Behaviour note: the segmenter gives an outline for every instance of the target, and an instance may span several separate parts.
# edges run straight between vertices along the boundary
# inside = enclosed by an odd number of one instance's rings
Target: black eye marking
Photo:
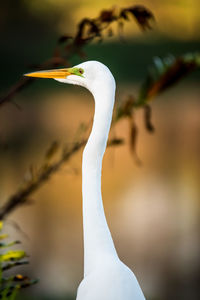
[[[79,70],[80,75],[81,74],[85,73],[84,72],[84,71],[81,67]]]

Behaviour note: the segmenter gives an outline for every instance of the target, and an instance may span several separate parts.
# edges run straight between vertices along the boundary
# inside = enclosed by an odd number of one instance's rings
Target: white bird
[[[95,109],[93,125],[91,133],[83,152],[82,169],[82,187],[83,209],[84,247],[84,277],[78,288],[76,300],[146,300],[138,282],[134,274],[118,257],[105,216],[102,200],[101,189],[101,177],[102,161],[106,146],[112,118],[113,109],[115,98],[115,80],[109,69],[103,64],[97,61],[88,61],[71,68],[41,71],[25,74],[27,76],[45,78],[53,78],[60,82],[78,85],[85,87],[92,93],[95,103]]]

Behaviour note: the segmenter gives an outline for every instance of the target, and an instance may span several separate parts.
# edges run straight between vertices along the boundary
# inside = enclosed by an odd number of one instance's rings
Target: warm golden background
[[[123,119],[110,133],[126,139],[126,145],[108,149],[105,156],[103,168],[103,196],[107,218],[119,254],[123,261],[133,269],[148,300],[199,300],[200,261],[199,222],[200,212],[200,190],[199,186],[200,170],[200,131],[199,72],[197,72],[154,100],[152,104],[155,134],[149,134],[144,130],[142,111],[138,111],[136,115],[139,132],[137,151],[143,166],[138,166],[131,155],[128,143],[129,129],[128,123]],[[117,35],[107,39],[101,44],[94,43],[86,48],[88,59],[100,60],[111,68],[117,81],[117,100],[120,101],[129,94],[136,93],[154,56],[172,53],[176,55],[199,49],[200,43],[200,0],[179,0],[117,1],[67,0],[32,0],[4,1],[0,2],[0,22],[1,44],[0,50],[1,68],[1,94],[5,93],[8,88],[26,72],[31,70],[30,65],[38,63],[51,56],[57,39],[61,34],[74,34],[78,21],[85,17],[95,17],[103,9],[115,6],[123,7],[135,4],[143,4],[153,11],[157,21],[152,32],[142,33],[134,21],[127,23],[124,31],[125,43],[121,42]],[[34,278],[39,278],[40,282],[34,287],[27,289],[23,299],[73,299],[83,271],[82,219],[81,212],[81,152],[76,155],[33,196],[30,204],[19,208],[7,218],[5,230],[9,232],[12,238],[23,240],[23,246],[30,255],[30,265],[23,270]],[[74,142],[77,129],[80,123],[91,119],[94,107],[91,96],[84,88],[65,86],[51,80],[39,80],[14,98],[23,110],[18,110],[15,106],[8,104],[0,108],[0,197],[1,205],[18,188],[28,174],[30,164],[37,168],[43,160],[44,153],[53,140],[59,140],[61,144],[69,144]],[[11,221],[15,221],[25,234],[17,230]],[[73,63],[82,62],[81,58],[75,57]]]

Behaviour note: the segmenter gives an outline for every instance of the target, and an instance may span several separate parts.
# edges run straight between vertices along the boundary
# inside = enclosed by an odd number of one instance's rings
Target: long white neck
[[[117,257],[117,255],[111,235],[106,220],[102,201],[101,188],[101,177],[102,161],[106,146],[111,122],[114,102],[115,94],[115,88],[111,88],[107,87],[107,89],[101,90],[98,92],[93,92],[95,103],[95,109],[94,120],[92,130],[86,146],[83,153],[82,170],[82,185],[83,207],[83,217],[84,239],[84,276],[88,275],[95,267],[97,263],[102,263],[102,258],[110,257]]]

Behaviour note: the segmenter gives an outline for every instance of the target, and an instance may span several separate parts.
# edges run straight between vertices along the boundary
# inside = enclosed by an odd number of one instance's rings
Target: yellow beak
[[[24,76],[32,77],[43,78],[47,78],[62,79],[66,79],[67,76],[73,74],[69,71],[70,69],[65,68],[63,69],[54,69],[50,70],[38,71],[30,73],[24,74]]]

